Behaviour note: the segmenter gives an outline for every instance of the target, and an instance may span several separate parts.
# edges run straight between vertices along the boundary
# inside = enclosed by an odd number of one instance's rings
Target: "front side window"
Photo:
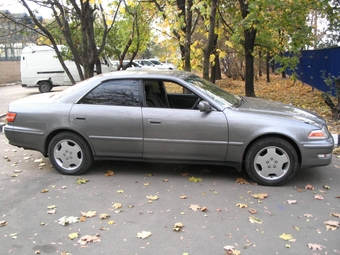
[[[140,106],[139,93],[139,84],[137,80],[110,80],[102,83],[91,91],[83,98],[81,99],[79,103],[84,104],[104,105],[125,106]]]

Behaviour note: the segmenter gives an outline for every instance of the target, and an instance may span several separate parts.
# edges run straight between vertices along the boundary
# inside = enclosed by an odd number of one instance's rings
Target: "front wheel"
[[[52,88],[53,87],[51,83],[47,81],[43,81],[45,82],[40,82],[38,85],[39,90],[41,93],[45,93],[50,91]]]
[[[69,132],[64,132],[56,135],[50,142],[48,150],[50,161],[54,168],[59,172],[63,174],[70,175],[76,175],[81,174],[88,170],[91,166],[93,162],[93,157],[90,149],[87,143],[83,138],[76,134]]]
[[[293,177],[299,168],[300,164],[298,159],[297,152],[291,144],[285,140],[277,137],[266,137],[257,141],[249,148],[245,157],[245,167],[248,174],[254,181],[261,185],[274,186],[278,186],[283,184]]]

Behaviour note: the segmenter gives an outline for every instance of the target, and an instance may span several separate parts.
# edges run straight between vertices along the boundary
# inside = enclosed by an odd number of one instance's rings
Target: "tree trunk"
[[[209,27],[208,40],[206,45],[204,49],[203,71],[203,78],[207,80],[209,80],[210,55],[212,54],[213,50],[215,35],[215,23],[216,23],[215,19],[217,10],[217,6],[218,0],[212,0],[211,5],[211,12],[209,16]]]
[[[269,52],[267,52],[266,59],[266,72],[267,82],[270,82],[270,56]]]
[[[254,84],[254,58],[253,54],[256,35],[258,31],[254,28],[248,27],[250,28],[244,28],[244,39],[245,61],[246,66],[245,83],[245,88],[246,96],[251,97],[255,97]],[[239,0],[242,16],[245,20],[249,13],[248,8],[248,1],[244,0]]]
[[[246,70],[245,79],[245,88],[246,96],[249,97],[256,97],[254,89],[254,58],[253,54],[254,44],[256,34],[256,30],[250,30],[246,29],[244,32],[245,40],[245,65]]]

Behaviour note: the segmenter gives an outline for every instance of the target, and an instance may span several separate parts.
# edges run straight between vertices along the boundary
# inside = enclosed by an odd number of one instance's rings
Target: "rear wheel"
[[[76,175],[81,174],[88,170],[91,166],[93,162],[93,157],[90,149],[87,143],[83,138],[76,134],[69,132],[62,132],[64,133],[57,134],[51,141],[49,145],[48,151],[51,164],[52,164],[57,171],[63,174],[70,175]]]
[[[290,143],[283,139],[276,137],[266,137],[255,142],[248,150],[245,159],[245,165],[247,173],[253,180],[261,185],[274,186],[282,185],[283,184],[293,177],[299,168],[299,163],[296,151]]]
[[[53,87],[51,83],[47,81],[43,81],[45,82],[41,82],[37,85],[39,86],[39,90],[41,93],[45,93],[50,91],[52,88]]]

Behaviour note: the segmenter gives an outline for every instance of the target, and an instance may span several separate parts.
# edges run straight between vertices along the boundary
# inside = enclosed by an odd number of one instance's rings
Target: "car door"
[[[73,106],[70,115],[70,124],[88,138],[94,150],[96,156],[125,157],[131,157],[142,158],[143,134],[142,115],[140,101],[139,82],[131,79],[125,80],[112,80],[104,82],[91,91],[83,98],[79,102]]]
[[[212,111],[208,113],[202,112],[197,109],[162,108],[156,107],[142,107],[144,134],[144,141],[143,158],[155,158],[181,160],[210,161],[223,161],[226,155],[228,146],[228,125],[227,120],[223,112],[217,111]],[[178,93],[183,93],[184,89],[180,89]],[[171,87],[175,86],[171,82]]]

